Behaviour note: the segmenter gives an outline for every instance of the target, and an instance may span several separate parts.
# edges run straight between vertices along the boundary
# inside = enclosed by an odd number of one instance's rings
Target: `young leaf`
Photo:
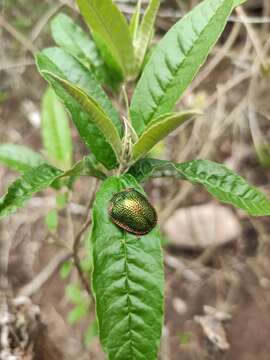
[[[194,110],[190,110],[178,113],[174,113],[163,115],[158,119],[150,123],[141,136],[138,141],[134,144],[133,151],[133,160],[135,161],[147,154],[158,142],[164,138],[171,132],[195,115],[199,115],[201,112]]]
[[[229,16],[234,6],[234,0],[204,0],[190,12],[175,24],[159,43],[147,64],[136,88],[132,99],[130,113],[133,125],[138,134],[142,133],[146,125],[152,120],[165,113],[171,112],[179,98],[183,93],[194,77],[205,60],[208,54],[222,32]]]
[[[252,216],[265,216],[270,215],[270,202],[264,194],[256,188],[246,182],[243,178],[221,164],[206,160],[195,160],[184,163],[177,164],[167,161],[152,159],[143,159],[130,168],[130,173],[139,181],[144,181],[149,177],[173,176],[178,178],[187,180],[193,183],[203,185],[207,191],[222,202],[230,204],[245,211]]]
[[[117,160],[113,150],[106,140],[104,136],[97,126],[93,122],[90,116],[84,111],[79,103],[72,97],[65,90],[56,80],[46,75],[46,71],[51,72],[77,86],[98,102],[107,116],[111,119],[115,126],[120,137],[123,133],[121,122],[117,113],[107,96],[101,88],[94,77],[83,65],[70,55],[58,48],[50,48],[44,50],[36,56],[37,65],[41,74],[53,87],[57,94],[64,102],[71,114],[74,122],[82,138],[86,144],[92,151],[97,159],[107,168],[111,169],[117,166]]]
[[[146,53],[148,47],[152,37],[154,29],[154,24],[160,4],[160,0],[151,0],[147,8],[138,32],[138,34],[134,43],[136,62],[137,60],[137,68],[140,69],[143,63]]]
[[[120,159],[122,148],[121,150],[122,145],[121,140],[116,128],[110,118],[108,118],[104,111],[94,99],[81,89],[77,86],[72,84],[65,80],[57,76],[53,73],[44,71],[43,73],[49,78],[51,77],[63,87],[69,95],[79,103],[83,111],[90,115],[92,120],[102,133],[107,141],[112,147],[114,151],[117,158]]]
[[[26,147],[21,145],[11,144],[8,143],[0,145],[0,163],[1,163],[15,171],[24,172],[45,162],[41,155]]]
[[[133,44],[137,37],[137,33],[139,25],[140,20],[141,6],[141,0],[138,0],[135,11],[134,12],[130,21],[129,27],[133,42]]]
[[[125,18],[115,5],[112,0],[77,0],[80,11],[90,29],[95,33],[99,34],[101,38],[103,38],[110,52],[125,74],[130,75],[133,73],[135,64],[133,47],[128,25]]]
[[[112,223],[108,214],[108,204],[115,193],[131,187],[143,193],[143,190],[131,175],[124,175],[120,177],[111,177],[104,182],[97,194],[93,211],[93,223],[91,240],[93,244],[93,261],[94,269],[92,275],[92,281],[94,293],[96,300],[96,309],[101,343],[110,360],[123,359],[139,359],[156,360],[163,321],[163,301],[164,279],[159,229],[155,228],[149,233],[139,238],[122,230]]]
[[[9,186],[7,193],[0,199],[0,219],[5,217],[16,211],[18,209],[24,206],[27,200],[29,200],[35,193],[44,189],[51,185],[58,177],[64,173],[62,171],[48,164],[44,163],[37,167],[31,169],[26,172]]]
[[[72,144],[71,133],[68,122],[68,118],[64,108],[62,104],[58,99],[54,92],[51,88],[48,88],[43,97],[42,104],[42,135],[44,147],[47,153],[50,160],[61,168],[66,169],[70,167],[72,162]]]

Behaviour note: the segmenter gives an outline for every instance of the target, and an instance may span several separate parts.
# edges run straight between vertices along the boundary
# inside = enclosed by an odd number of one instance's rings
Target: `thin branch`
[[[0,65],[0,71],[6,71],[18,68],[26,67],[35,65],[35,63],[34,61],[30,59],[28,61],[27,59],[16,63],[10,63],[8,62]]]
[[[73,254],[74,264],[77,270],[82,283],[85,289],[92,298],[92,293],[89,284],[88,280],[86,278],[82,268],[81,267],[79,253],[81,239],[83,235],[87,230],[91,224],[92,220],[91,216],[89,214],[93,204],[97,187],[98,183],[99,182],[95,180],[95,182],[92,188],[92,191],[90,195],[89,203],[87,207],[86,219],[80,230],[77,234],[74,241],[73,248]]]
[[[261,63],[264,68],[267,68],[264,57],[263,52],[263,48],[260,40],[255,31],[250,23],[246,22],[245,21],[244,25],[246,29],[248,35],[253,45],[259,59]],[[247,17],[245,12],[241,6],[237,8],[236,11],[239,16],[239,18],[245,20],[246,18]]]
[[[80,242],[82,237],[85,232],[89,227],[91,223],[92,219],[90,218],[89,218],[82,227],[76,236],[75,239],[73,247],[73,254],[74,264],[77,270],[82,283],[85,289],[91,297],[92,295],[91,290],[89,284],[89,283],[86,278],[82,268],[81,267],[80,262],[80,258],[78,254],[80,246]]]
[[[54,14],[64,6],[64,3],[58,3],[51,8],[42,16],[34,27],[31,33],[30,37],[33,42],[36,40],[42,31],[43,29],[49,21],[52,16],[54,16]]]
[[[31,42],[22,34],[15,29],[8,21],[6,21],[4,17],[0,14],[0,28],[2,25],[4,29],[14,37],[17,41],[23,45],[23,47],[30,51],[33,55],[38,51],[38,48]]]
[[[29,283],[21,288],[18,293],[18,295],[26,296],[29,297],[33,295],[50,279],[63,263],[72,257],[72,253],[67,252],[67,250],[61,250],[39,274]]]

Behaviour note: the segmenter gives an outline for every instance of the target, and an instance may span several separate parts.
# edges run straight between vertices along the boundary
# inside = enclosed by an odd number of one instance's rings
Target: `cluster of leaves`
[[[205,160],[195,160],[179,164],[146,157],[154,145],[183,123],[198,114],[197,110],[173,112],[175,105],[196,74],[223,30],[231,11],[243,0],[205,0],[173,26],[155,48],[144,67],[146,53],[153,35],[153,25],[160,1],[151,0],[145,14],[141,20],[140,1],[129,25],[112,0],[77,0],[81,12],[91,31],[92,39],[67,16],[59,14],[52,22],[53,37],[60,47],[45,49],[35,57],[39,71],[69,112],[73,122],[86,146],[91,150],[91,154],[69,168],[72,157],[60,148],[50,147],[52,138],[57,134],[60,144],[66,143],[64,131],[57,132],[58,117],[50,136],[44,139],[48,157],[57,161],[51,165],[39,156],[29,156],[30,161],[21,162],[21,157],[2,151],[0,157],[5,164],[23,172],[22,176],[15,181],[0,200],[0,219],[19,209],[36,192],[65,179],[70,179],[82,175],[94,176],[104,181],[97,193],[93,208],[91,237],[92,247],[92,285],[95,301],[100,340],[109,359],[156,359],[158,350],[163,318],[164,279],[161,246],[161,236],[157,227],[138,240],[133,234],[126,233],[111,222],[107,210],[109,201],[116,192],[132,187],[144,193],[139,183],[153,177],[172,176],[205,186],[206,190],[221,201],[239,208],[255,216],[270,215],[270,203],[263,193],[249,184],[241,177],[221,164]],[[114,88],[117,83],[136,79],[141,74],[132,97],[126,120],[124,123],[100,84]],[[59,118],[63,110],[57,110]],[[54,96],[50,89],[48,97]]]

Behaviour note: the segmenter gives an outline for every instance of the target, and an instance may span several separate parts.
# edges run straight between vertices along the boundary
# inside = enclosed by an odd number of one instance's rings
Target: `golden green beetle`
[[[114,194],[111,200],[108,209],[111,220],[118,226],[128,232],[138,235],[144,235],[148,233],[156,226],[157,222],[157,214],[155,210],[144,195],[132,188],[130,188]]]

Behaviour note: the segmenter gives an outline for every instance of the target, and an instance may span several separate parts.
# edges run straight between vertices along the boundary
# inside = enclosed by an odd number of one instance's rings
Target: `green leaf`
[[[29,170],[33,167],[40,165],[45,161],[41,155],[26,147],[21,145],[11,144],[7,143],[0,145],[0,163],[1,163],[15,171],[24,172]]]
[[[70,167],[72,163],[72,145],[71,132],[69,127],[68,118],[64,108],[62,104],[58,99],[54,92],[51,88],[48,88],[43,97],[42,104],[42,132],[43,144],[47,154],[50,160],[57,166],[63,169],[66,169]]]
[[[105,83],[111,86],[111,81],[107,72],[105,64],[97,47],[94,41],[84,32],[80,26],[78,26],[68,15],[61,13],[54,17],[51,23],[51,27],[52,35],[56,44],[69,53],[75,57],[94,72],[97,78],[101,83]]]
[[[47,226],[49,230],[54,231],[57,229],[58,225],[58,213],[56,209],[52,209],[47,215],[45,219],[45,223]]]
[[[105,65],[107,75],[108,79],[106,83],[113,89],[111,90],[117,91],[119,88],[120,83],[124,80],[124,74],[122,69],[119,65],[115,60],[110,52],[106,43],[104,40],[98,33],[92,32],[92,36],[98,48]]]
[[[95,33],[99,34],[100,37],[103,38],[110,52],[118,64],[126,75],[132,75],[134,70],[135,63],[133,47],[128,25],[125,18],[115,5],[112,0],[77,0],[80,11],[90,29]]]
[[[101,343],[110,360],[121,359],[134,359],[156,360],[160,338],[163,319],[163,302],[164,280],[160,236],[158,228],[153,229],[150,233],[139,238],[122,230],[112,223],[108,214],[108,204],[115,193],[131,187],[144,192],[132,176],[124,175],[120,177],[109,177],[102,185],[96,196],[93,211],[92,241],[93,245],[93,265],[92,282],[96,303],[96,309]]]
[[[104,111],[94,99],[85,92],[78,87],[61,78],[50,72],[42,72],[48,77],[52,77],[56,81],[66,90],[68,94],[72,97],[79,103],[83,110],[89,114],[92,120],[102,133],[107,141],[112,147],[118,159],[120,158],[122,150],[122,145],[121,140],[116,128],[110,118],[108,118]]]
[[[141,6],[141,0],[138,0],[137,3],[136,8],[134,12],[130,21],[129,27],[132,38],[134,43],[137,37],[137,33],[139,25],[140,20]]]
[[[139,29],[138,34],[134,43],[136,62],[137,60],[137,68],[140,69],[143,63],[146,53],[148,47],[152,38],[154,29],[154,25],[155,21],[159,8],[160,4],[160,0],[150,0],[150,1],[143,18]]]
[[[0,219],[1,219],[11,214],[21,207],[23,207],[27,200],[29,200],[35,193],[44,189],[51,185],[58,177],[64,173],[62,171],[45,163],[37,167],[31,169],[26,172],[9,186],[7,193],[0,199]]]
[[[158,142],[164,138],[171,132],[181,125],[186,121],[190,119],[195,115],[201,114],[201,112],[194,110],[190,110],[178,113],[174,113],[163,115],[158,119],[152,123],[150,123],[136,143],[134,144],[133,151],[133,160],[136,161],[140,158],[147,154]]]
[[[92,96],[97,101],[109,118],[111,118],[115,126],[117,127],[119,134],[122,138],[123,132],[122,124],[117,111],[113,106],[110,100],[92,73],[72,56],[61,49],[56,47],[55,47],[45,49],[37,55],[37,64],[40,71],[49,71],[62,78],[79,87],[90,96]]]
[[[204,0],[190,12],[175,24],[163,38],[155,49],[145,68],[136,88],[132,99],[130,111],[133,125],[138,134],[141,134],[147,124],[152,120],[161,115],[172,111],[176,103],[194,77],[205,60],[208,54],[219,37],[234,6],[233,0]]]
[[[144,181],[150,177],[154,177],[171,176],[190,181],[195,184],[203,185],[207,191],[222,202],[230,204],[245,211],[252,216],[265,216],[270,215],[270,202],[264,194],[256,188],[251,185],[243,178],[221,164],[206,160],[195,160],[183,163],[177,164],[167,161],[152,159],[143,159],[135,164],[129,171],[138,181]]]
[[[100,60],[98,51],[95,44],[85,32],[70,17],[65,14],[61,13],[54,17],[51,23],[51,30],[53,38],[56,44],[63,49],[75,57],[88,67],[94,67],[99,64]]]
[[[111,169],[117,166],[117,160],[112,148],[102,133],[92,120],[89,114],[84,111],[79,103],[71,96],[67,92],[59,82],[47,74],[48,71],[63,79],[77,86],[94,99],[114,124],[120,137],[122,137],[123,131],[121,122],[117,113],[107,96],[101,88],[94,77],[83,65],[70,55],[58,48],[50,48],[44,50],[37,55],[37,65],[41,74],[53,87],[57,94],[64,102],[72,116],[72,118],[82,138],[86,144],[92,151],[97,159],[107,168]]]
[[[34,168],[31,168],[13,182],[9,187],[7,192],[0,200],[0,219],[5,217],[13,213],[18,209],[23,207],[28,200],[37,192],[43,190],[65,177],[70,177],[82,175],[93,176],[104,180],[106,177],[101,171],[97,169],[91,156],[87,156],[81,161],[77,163],[70,169],[66,171],[63,171],[48,164],[44,163]]]

